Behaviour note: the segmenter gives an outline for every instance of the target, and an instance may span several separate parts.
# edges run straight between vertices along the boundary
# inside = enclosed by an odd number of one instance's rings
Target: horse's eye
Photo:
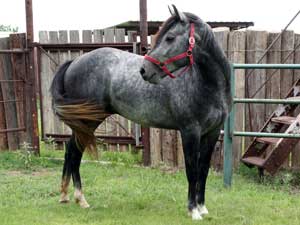
[[[173,34],[168,34],[166,38],[166,41],[170,41],[174,40],[176,36]]]

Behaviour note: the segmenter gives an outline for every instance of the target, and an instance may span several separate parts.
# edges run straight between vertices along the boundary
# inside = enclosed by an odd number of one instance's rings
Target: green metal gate
[[[223,167],[224,185],[226,187],[230,187],[232,182],[232,146],[233,136],[245,136],[266,137],[289,138],[300,138],[300,134],[292,134],[272,133],[252,132],[234,131],[235,108],[235,104],[241,103],[272,104],[289,104],[293,103],[296,104],[300,104],[300,100],[274,99],[262,99],[240,98],[235,98],[235,70],[238,69],[300,69],[300,64],[231,64],[231,93],[233,97],[233,105],[232,110],[229,115],[225,123],[224,130],[224,169]]]

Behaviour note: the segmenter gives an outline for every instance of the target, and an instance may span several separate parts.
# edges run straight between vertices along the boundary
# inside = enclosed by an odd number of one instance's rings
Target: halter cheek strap
[[[177,77],[181,75],[185,72],[193,65],[194,61],[192,51],[195,45],[195,41],[194,34],[195,32],[194,23],[191,23],[189,41],[189,47],[187,51],[180,54],[172,57],[162,62],[148,55],[146,55],[144,56],[145,60],[147,60],[155,64],[161,68],[168,76],[172,78],[176,78],[176,76],[171,73],[167,67],[167,65],[175,61],[177,61],[184,58],[189,58],[189,62],[190,62],[177,76]]]

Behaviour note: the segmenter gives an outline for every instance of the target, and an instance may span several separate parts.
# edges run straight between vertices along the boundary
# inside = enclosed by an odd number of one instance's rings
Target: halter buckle
[[[190,37],[189,40],[189,44],[192,46],[196,45],[195,44],[195,38],[194,37]]]

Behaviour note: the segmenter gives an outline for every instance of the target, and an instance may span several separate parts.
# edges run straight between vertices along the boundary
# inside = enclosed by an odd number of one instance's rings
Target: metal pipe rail
[[[232,109],[228,117],[225,122],[224,129],[224,166],[223,171],[224,187],[230,187],[232,182],[232,152],[233,136],[246,136],[265,137],[288,138],[300,138],[300,134],[292,134],[272,133],[248,132],[234,131],[235,104],[241,103],[245,103],[268,104],[300,104],[300,97],[295,99],[262,99],[240,98],[235,98],[235,70],[238,69],[296,69],[300,69],[300,64],[231,64],[231,74],[230,78],[231,88],[231,94],[233,97],[233,104]]]

